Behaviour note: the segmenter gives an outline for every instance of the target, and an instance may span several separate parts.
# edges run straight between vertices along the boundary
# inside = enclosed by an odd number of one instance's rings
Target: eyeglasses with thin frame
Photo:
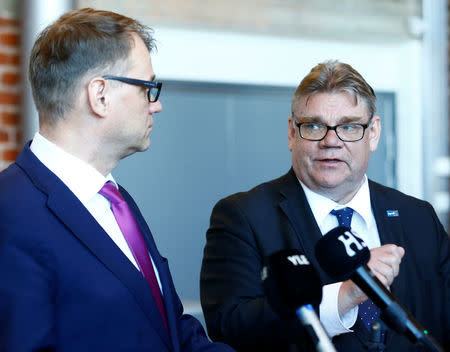
[[[124,77],[108,75],[106,75],[102,77],[105,79],[114,80],[115,80],[129,84],[140,86],[147,88],[148,88],[147,94],[148,100],[151,103],[155,102],[158,100],[160,93],[162,85],[162,82],[147,81],[143,80],[135,79]]]
[[[300,123],[295,120],[295,125],[298,127],[300,136],[301,138],[312,141],[319,141],[323,140],[330,130],[334,130],[336,134],[339,139],[345,142],[355,142],[361,140],[364,136],[365,130],[370,126],[371,120],[368,124],[356,123],[348,123],[340,124],[333,126],[329,126],[325,124],[317,122],[308,122]]]

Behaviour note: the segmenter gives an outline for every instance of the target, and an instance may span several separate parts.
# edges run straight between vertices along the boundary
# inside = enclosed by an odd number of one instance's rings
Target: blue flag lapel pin
[[[398,217],[399,215],[399,211],[397,210],[387,210],[386,213],[387,216],[390,217]]]

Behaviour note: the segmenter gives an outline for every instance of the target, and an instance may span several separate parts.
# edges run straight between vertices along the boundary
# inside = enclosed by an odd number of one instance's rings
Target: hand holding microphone
[[[386,288],[390,287],[399,273],[400,264],[405,252],[403,248],[392,244],[388,244],[374,248],[370,250],[370,258],[367,264],[367,266],[370,270]],[[356,285],[351,281],[345,281],[342,288],[349,296],[349,302],[345,302],[345,311],[341,313],[343,314],[356,305],[361,303],[367,299],[367,295]]]
[[[319,240],[316,246],[316,257],[323,270],[335,280],[340,281],[351,279],[382,311],[381,318],[390,328],[405,336],[413,343],[417,343],[427,347],[430,351],[444,351],[439,345],[428,333],[396,300],[383,284],[371,271],[367,265],[369,261],[371,254],[365,243],[360,239],[346,227],[341,226],[334,229],[329,232]],[[387,264],[382,262],[376,264],[376,270],[380,270],[379,275],[386,272],[382,264]],[[397,248],[392,248],[394,257],[403,255],[402,250]],[[387,276],[386,283],[389,283],[390,279],[388,273]],[[390,260],[400,260],[391,257]],[[392,281],[395,273],[395,269],[392,275]]]
[[[370,250],[370,259],[367,265],[370,269],[375,275],[383,284],[387,289],[393,283],[394,279],[398,276],[401,260],[404,256],[405,252],[403,248],[392,244],[388,244],[380,247],[374,248]]]

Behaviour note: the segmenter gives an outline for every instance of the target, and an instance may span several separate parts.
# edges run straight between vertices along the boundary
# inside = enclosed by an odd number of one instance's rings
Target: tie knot
[[[111,181],[107,181],[98,193],[102,195],[106,198],[112,203],[117,204],[123,201],[123,199],[119,191],[118,190]]]
[[[339,226],[345,226],[349,228],[351,227],[351,221],[353,213],[354,212],[352,208],[346,207],[338,210],[332,210],[330,213],[336,217],[338,221]]]

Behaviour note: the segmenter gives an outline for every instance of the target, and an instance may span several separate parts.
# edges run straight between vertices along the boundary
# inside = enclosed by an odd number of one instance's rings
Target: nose
[[[149,103],[149,112],[150,114],[159,113],[162,109],[162,103],[158,100],[155,102],[153,102]]]
[[[327,146],[339,146],[343,144],[344,142],[341,140],[339,138],[336,133],[336,130],[328,130],[326,135],[325,136],[320,142],[322,145]]]

